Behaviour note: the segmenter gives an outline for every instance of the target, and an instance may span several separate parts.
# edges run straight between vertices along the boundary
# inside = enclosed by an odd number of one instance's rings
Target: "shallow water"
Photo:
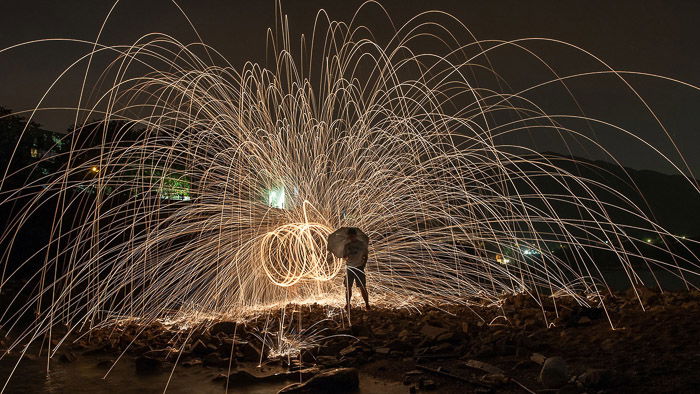
[[[150,393],[164,392],[171,371],[165,369],[162,373],[147,375],[136,375],[134,361],[127,359],[120,360],[105,378],[109,366],[98,366],[99,361],[107,361],[107,357],[82,357],[73,363],[51,362],[51,368],[46,372],[46,360],[33,360],[23,359],[10,380],[6,392],[11,393]],[[220,393],[224,391],[223,384],[211,381],[218,373],[202,368],[191,368],[177,367],[168,386],[168,393]],[[17,357],[0,360],[0,379],[6,380],[17,361]],[[237,391],[248,393],[268,393],[275,390],[275,387],[261,387],[257,390]]]
[[[200,393],[205,394],[214,393],[218,394],[226,392],[225,383],[215,382],[211,379],[224,372],[200,367],[187,367],[177,366],[169,382],[172,369],[165,369],[160,373],[145,375],[136,374],[134,361],[130,359],[123,359],[118,362],[105,378],[109,366],[98,366],[100,362],[109,361],[109,357],[83,356],[71,364],[52,360],[50,371],[46,373],[46,359],[32,360],[23,358],[5,389],[5,393],[71,393],[82,394],[123,393],[127,394],[168,393]],[[361,376],[359,393],[375,393],[380,392],[384,394],[405,393],[406,387],[397,382],[388,382],[372,378]],[[267,383],[237,387],[229,386],[227,393],[259,394],[276,392],[293,381],[278,383]],[[15,355],[0,360],[0,382],[4,384],[18,359]],[[270,369],[260,370],[256,368],[247,370],[252,373],[272,373],[277,371]]]

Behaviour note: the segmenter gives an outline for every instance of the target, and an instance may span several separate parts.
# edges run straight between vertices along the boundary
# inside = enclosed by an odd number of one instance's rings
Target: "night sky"
[[[640,71],[659,74],[700,85],[700,30],[700,1],[484,1],[442,0],[427,1],[383,0],[382,4],[389,10],[396,24],[400,24],[419,12],[432,9],[447,11],[458,18],[480,39],[512,39],[526,37],[547,37],[566,41],[584,48],[603,59],[615,69]],[[180,4],[207,43],[222,52],[235,67],[248,60],[265,62],[265,30],[274,24],[274,1],[180,0]],[[65,37],[93,40],[113,0],[26,0],[22,1],[6,1],[0,13],[0,48],[33,39]],[[41,43],[0,55],[0,105],[17,110],[32,108],[55,77],[73,60],[88,50],[86,46],[58,43]],[[698,129],[700,93],[667,84],[635,78],[634,83],[657,111],[682,150],[696,177],[700,172],[700,134]],[[145,33],[156,31],[168,33],[185,42],[196,40],[186,21],[169,0],[122,0],[108,26],[102,41],[109,44],[129,44]],[[638,106],[628,105],[629,97],[618,97],[594,83],[577,92],[594,116],[614,121],[631,129],[667,153],[671,146],[649,122],[641,120]],[[347,20],[362,1],[287,0],[282,4],[295,33],[308,33],[317,10],[324,7],[333,19]],[[633,148],[619,139],[601,139],[626,166],[672,172],[669,166],[649,159],[649,150]],[[45,113],[39,115],[37,120],[50,130],[65,130],[72,121],[71,113]],[[76,103],[78,90],[75,84],[65,84],[44,104],[70,106]],[[542,47],[542,53],[551,56],[561,69],[577,67],[580,59]],[[362,22],[380,31],[386,25],[379,12],[367,13]],[[497,65],[515,81],[526,76],[518,75],[517,63]],[[548,99],[555,111],[557,98],[541,97],[546,106]],[[609,95],[607,101],[599,99],[600,94]]]

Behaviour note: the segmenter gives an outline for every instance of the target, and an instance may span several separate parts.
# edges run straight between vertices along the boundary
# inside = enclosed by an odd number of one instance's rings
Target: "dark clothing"
[[[352,288],[354,282],[357,281],[357,285],[363,289],[366,289],[366,277],[364,269],[366,268],[364,264],[360,267],[353,267],[348,265],[346,269],[346,285],[348,289]]]
[[[346,290],[346,306],[350,312],[353,285],[356,281],[368,310],[369,310],[369,299],[366,284],[365,268],[367,263],[369,253],[368,246],[369,241],[366,235],[356,228],[352,227],[344,227],[329,235],[327,250],[333,253],[338,258],[343,257],[346,261],[346,276],[345,280]]]

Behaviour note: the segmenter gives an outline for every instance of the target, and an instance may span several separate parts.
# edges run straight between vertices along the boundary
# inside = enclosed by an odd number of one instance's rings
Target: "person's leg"
[[[359,267],[357,275],[358,287],[359,287],[366,306],[366,309],[369,310],[370,308],[368,297],[368,292],[366,288],[366,276],[364,270],[365,266],[364,266],[360,268]]]
[[[346,269],[346,279],[345,283],[346,287],[346,308],[349,312],[350,307],[350,303],[352,295],[352,289],[353,283],[355,279],[355,275],[352,268],[348,266]]]

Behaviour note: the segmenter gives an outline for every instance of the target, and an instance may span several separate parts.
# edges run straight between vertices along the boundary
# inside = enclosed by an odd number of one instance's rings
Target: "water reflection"
[[[85,356],[72,363],[64,363],[52,360],[50,371],[46,373],[46,360],[38,360],[22,359],[7,387],[5,393],[41,393],[110,394],[114,393],[137,394],[163,393],[167,386],[167,393],[197,393],[206,394],[213,393],[220,394],[225,392],[225,385],[221,382],[213,382],[214,378],[225,371],[195,367],[189,368],[177,366],[168,385],[171,369],[165,369],[162,373],[150,375],[136,375],[134,362],[130,359],[123,359],[116,364],[107,377],[103,378],[112,364],[107,356]],[[399,382],[389,382],[364,376],[361,378],[360,393],[373,393],[380,392],[384,394],[405,393],[406,387]],[[242,387],[229,387],[228,393],[259,394],[276,393],[279,389],[293,382],[265,383]],[[17,362],[17,356],[0,359],[0,378],[3,384]],[[260,372],[268,374],[275,372],[268,369]]]

